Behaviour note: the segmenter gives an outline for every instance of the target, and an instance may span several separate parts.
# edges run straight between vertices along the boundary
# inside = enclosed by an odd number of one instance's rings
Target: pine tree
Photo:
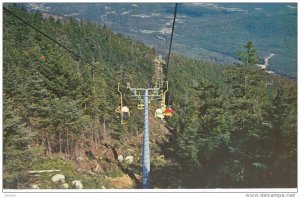
[[[204,187],[209,187],[210,184],[206,183],[204,179],[199,181],[199,178],[216,178],[215,174],[218,169],[219,164],[222,164],[226,160],[227,150],[226,146],[229,141],[229,135],[226,130],[226,123],[223,117],[222,112],[223,100],[218,89],[204,79],[200,79],[195,85],[192,91],[189,93],[193,99],[187,103],[185,108],[178,112],[179,117],[184,117],[185,119],[180,118],[180,121],[178,120],[177,130],[175,142],[176,146],[176,156],[179,158],[183,168],[190,174],[187,182],[192,186],[200,185]]]
[[[258,56],[256,50],[253,43],[250,41],[249,40],[245,46],[244,46],[246,49],[246,51],[238,51],[237,53],[239,58],[243,63],[246,67],[251,66],[249,67],[254,66],[258,63]]]
[[[266,133],[267,137],[263,143],[265,146],[265,163],[268,164],[268,170],[267,168],[265,174],[267,186],[286,187],[295,187],[296,181],[296,149],[297,145],[296,140],[296,134],[297,129],[296,124],[296,100],[295,87],[290,89],[283,89],[281,86],[275,93],[270,102],[270,105],[265,114]]]
[[[28,181],[27,172],[31,161],[37,153],[30,147],[31,142],[34,135],[35,134],[26,129],[21,117],[18,114],[18,108],[11,99],[7,98],[6,94],[4,94],[4,99],[3,108],[4,112],[3,131],[3,138],[4,144],[3,149],[3,168],[4,172],[3,179],[4,188],[14,189],[19,188],[24,188],[24,184]]]

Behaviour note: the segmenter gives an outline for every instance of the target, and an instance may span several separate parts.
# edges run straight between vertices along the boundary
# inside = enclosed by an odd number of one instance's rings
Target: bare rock
[[[80,180],[76,180],[72,181],[72,184],[73,188],[78,189],[83,189],[84,188]]]
[[[68,189],[69,187],[70,186],[66,183],[63,183],[61,186],[62,189]]]
[[[57,182],[62,181],[60,182],[65,183],[65,176],[61,174],[57,174],[53,176],[52,179],[53,182]]]
[[[123,162],[124,158],[122,155],[119,155],[118,158],[118,160],[120,163]]]
[[[130,155],[131,156],[128,156],[125,158],[126,162],[130,164],[133,163],[134,159],[134,157]]]
[[[34,184],[30,187],[33,189],[40,189],[38,185]]]

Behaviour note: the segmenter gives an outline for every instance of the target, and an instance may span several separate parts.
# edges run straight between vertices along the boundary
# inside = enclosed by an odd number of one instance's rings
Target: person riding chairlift
[[[164,119],[164,112],[166,108],[165,103],[163,102],[160,103],[160,108],[156,109],[155,114],[155,118]]]
[[[173,115],[174,111],[170,106],[166,108],[164,112],[165,116],[170,117]]]
[[[129,109],[126,105],[121,108],[121,112],[123,116],[122,118],[123,120],[127,120],[130,115]]]
[[[158,108],[157,110],[156,108],[155,114],[155,118],[158,118],[162,120],[163,118],[164,120],[164,114],[162,108]]]

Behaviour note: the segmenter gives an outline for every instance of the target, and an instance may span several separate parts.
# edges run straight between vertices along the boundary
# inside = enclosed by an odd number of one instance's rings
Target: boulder
[[[78,189],[83,189],[83,186],[80,180],[76,180],[72,181],[72,184],[73,188]]]
[[[70,186],[66,183],[63,183],[61,186],[62,189],[68,189],[69,187]]]
[[[34,184],[30,187],[33,189],[40,189],[38,185]]]
[[[119,162],[123,162],[124,159],[122,155],[120,155],[119,154],[118,159]]]
[[[133,163],[134,159],[134,157],[130,155],[131,156],[127,156],[125,159],[126,162],[130,164]]]
[[[57,174],[53,176],[52,179],[53,182],[57,182],[62,181],[60,182],[65,183],[65,176],[61,174]]]

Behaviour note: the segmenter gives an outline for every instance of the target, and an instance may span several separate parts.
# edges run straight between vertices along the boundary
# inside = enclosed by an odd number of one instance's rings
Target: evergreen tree
[[[18,106],[10,99],[4,94],[3,108],[4,112],[3,119],[3,139],[4,143],[3,152],[3,172],[4,170],[3,178],[4,188],[14,189],[19,188],[24,188],[24,185],[28,179],[27,174],[30,162],[35,156],[35,151],[30,147],[31,143],[34,133],[30,132],[25,126],[18,112]]]
[[[269,108],[265,111],[265,121],[267,138],[265,138],[263,143],[265,152],[265,162],[268,166],[265,172],[266,183],[269,187],[273,186],[280,187],[295,187],[296,181],[296,160],[297,162],[296,151],[297,146],[296,139],[297,130],[296,121],[296,111],[297,107],[296,98],[296,91],[295,87],[288,89],[279,88],[271,99]]]
[[[258,63],[258,56],[255,48],[253,43],[250,41],[244,46],[246,49],[246,51],[238,51],[237,53],[239,58],[243,63],[246,67],[251,66],[249,67],[253,66]]]

